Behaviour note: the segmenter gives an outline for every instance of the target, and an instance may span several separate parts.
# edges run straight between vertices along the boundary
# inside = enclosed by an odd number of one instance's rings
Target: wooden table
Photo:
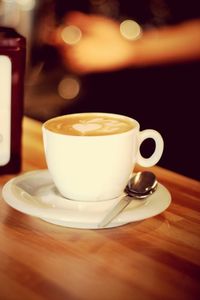
[[[168,299],[190,299],[195,300],[200,298],[200,183],[191,179],[158,167],[152,168],[159,180],[170,190],[172,197],[172,203],[168,209],[158,216],[117,228],[100,230],[83,230],[59,227],[21,213],[11,208],[0,198],[0,300],[10,299],[29,300],[66,300],[70,299],[99,300]],[[23,171],[46,168],[43,152],[40,123],[25,117],[24,122],[23,151]],[[1,186],[14,175],[6,175],[0,177]]]

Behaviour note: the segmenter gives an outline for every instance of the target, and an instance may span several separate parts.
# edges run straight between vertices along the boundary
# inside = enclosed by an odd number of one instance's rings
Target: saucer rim
[[[98,224],[99,222],[95,223],[88,220],[87,222],[81,222],[67,219],[66,216],[58,216],[53,218],[47,214],[39,213],[39,210],[34,212],[27,211],[27,209],[23,210],[20,205],[20,202],[22,205],[22,199],[16,199],[12,192],[12,188],[13,184],[16,185],[27,177],[29,178],[37,175],[50,176],[48,169],[42,169],[40,170],[35,170],[26,172],[15,177],[9,180],[3,187],[2,192],[3,198],[8,205],[21,212],[28,215],[39,218],[49,223],[61,226],[74,228],[87,229],[99,229]],[[158,182],[158,187],[157,191],[153,194],[155,199],[156,193],[161,189],[160,193],[165,195],[160,202],[160,206],[158,206],[158,199],[155,203],[155,207],[154,212],[151,208],[152,204],[151,195],[146,201],[142,199],[143,205],[135,208],[130,206],[128,210],[125,209],[122,213],[105,228],[109,228],[121,226],[132,222],[141,221],[148,218],[153,217],[161,213],[168,208],[171,202],[171,194],[165,186]],[[97,201],[89,202],[72,200],[64,198],[60,195],[64,200],[69,201],[68,204],[80,204],[93,205],[97,202],[103,204],[103,201]],[[120,197],[105,201],[115,201],[124,195],[120,196]],[[140,211],[141,207],[142,206],[142,210],[145,210],[144,207],[147,208],[147,212]],[[138,216],[134,215],[134,211],[139,211]],[[150,211],[148,212],[149,204],[150,202]],[[65,213],[67,208],[64,208]],[[132,213],[131,215],[130,210]]]

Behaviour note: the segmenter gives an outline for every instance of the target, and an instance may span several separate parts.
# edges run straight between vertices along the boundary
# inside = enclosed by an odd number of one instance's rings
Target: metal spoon
[[[128,194],[122,198],[108,213],[99,224],[98,227],[100,228],[104,227],[110,223],[131,201],[135,199],[143,199],[147,197],[155,191],[157,187],[157,181],[156,177],[153,173],[148,171],[143,171],[145,172],[139,172],[134,175],[129,181],[124,191]]]
[[[135,197],[141,199],[141,198],[145,198],[150,194],[154,192],[157,186],[157,180],[155,175],[154,174],[154,173],[147,171],[142,171],[144,172],[139,172],[134,175],[129,181],[125,189],[125,192],[130,196]]]

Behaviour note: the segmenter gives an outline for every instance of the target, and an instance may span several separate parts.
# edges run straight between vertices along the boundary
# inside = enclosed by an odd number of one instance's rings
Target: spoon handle
[[[132,201],[132,198],[128,196],[125,196],[121,198],[117,204],[113,207],[111,209],[105,216],[102,221],[98,224],[98,228],[103,228],[107,226],[114,218],[118,216],[120,212],[122,212],[125,207]]]

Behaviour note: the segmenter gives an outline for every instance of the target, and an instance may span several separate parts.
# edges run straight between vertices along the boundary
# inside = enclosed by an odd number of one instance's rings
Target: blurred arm
[[[101,16],[93,15],[87,15],[77,12],[71,12],[66,18],[66,25],[74,25],[81,29],[82,35],[80,41],[73,45],[69,45],[62,40],[61,35],[62,27],[56,31],[54,42],[60,49],[64,62],[68,68],[75,72],[80,73],[111,71],[128,67],[138,67],[171,63],[176,63],[193,60],[200,59],[200,20],[193,20],[174,26],[169,26],[150,30],[143,33],[142,37],[134,41],[126,40],[121,34],[119,28],[120,24],[110,19]]]
[[[175,63],[187,61],[200,59],[200,20],[193,20],[174,26],[170,26],[152,30],[148,32],[144,33],[143,37],[139,40],[134,43],[133,48],[135,47],[135,56],[130,63],[134,66],[135,65],[141,66],[144,65],[150,65],[171,63]]]

